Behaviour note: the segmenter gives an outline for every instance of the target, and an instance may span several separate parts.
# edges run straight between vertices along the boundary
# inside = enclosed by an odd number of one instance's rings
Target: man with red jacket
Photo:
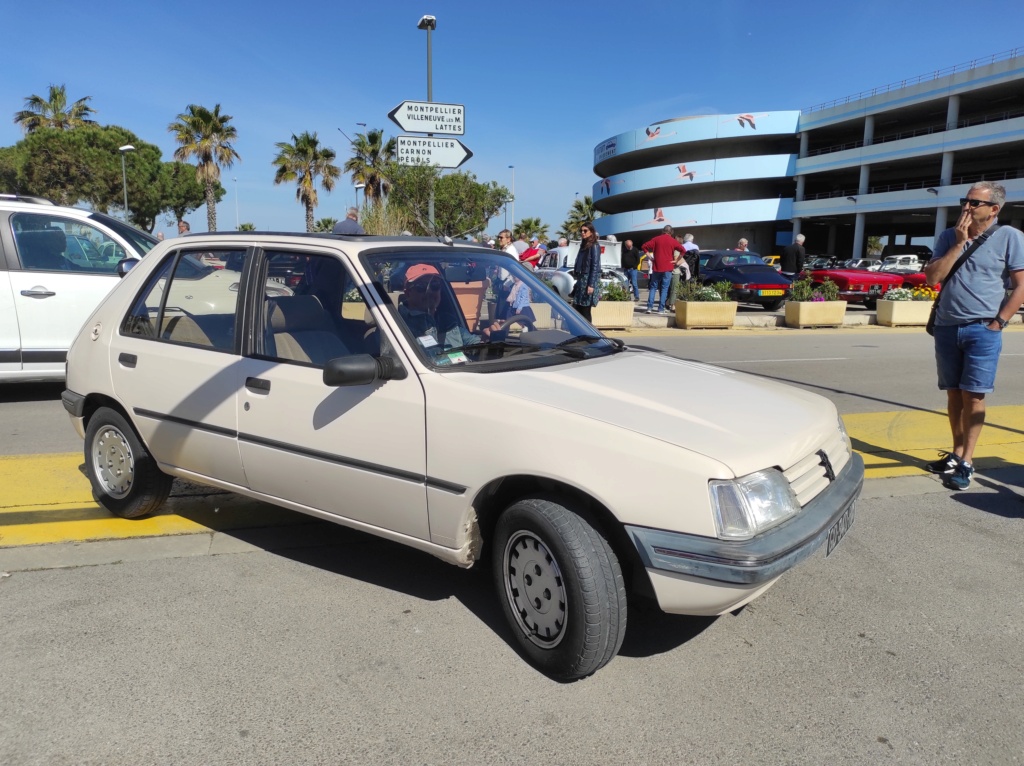
[[[653,313],[653,303],[656,289],[659,296],[658,309],[657,314],[664,314],[672,273],[676,260],[675,253],[682,255],[684,251],[683,247],[673,235],[673,227],[667,224],[663,229],[663,233],[643,244],[642,249],[648,253],[653,253],[648,302],[647,314]]]

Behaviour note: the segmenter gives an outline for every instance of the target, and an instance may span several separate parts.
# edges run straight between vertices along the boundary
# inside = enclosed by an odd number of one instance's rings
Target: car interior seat
[[[55,228],[48,228],[35,230],[25,230],[16,233],[16,239],[23,266],[28,269],[45,270],[67,270],[70,264],[63,254],[66,248],[66,236],[62,230]]]
[[[317,298],[311,295],[276,297],[266,299],[268,312],[266,350],[268,354],[277,358],[309,363],[322,366],[330,359],[348,355],[349,351],[335,331],[335,325]]]

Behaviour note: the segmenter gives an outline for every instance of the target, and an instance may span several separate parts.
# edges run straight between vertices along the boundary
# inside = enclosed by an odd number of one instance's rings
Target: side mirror
[[[368,354],[351,355],[328,360],[323,372],[323,381],[325,385],[333,387],[367,385],[379,380],[404,379],[407,375],[405,369],[397,359],[388,356],[374,357]]]
[[[122,278],[133,268],[139,263],[138,259],[132,258],[124,258],[117,263],[116,270],[117,274]]]

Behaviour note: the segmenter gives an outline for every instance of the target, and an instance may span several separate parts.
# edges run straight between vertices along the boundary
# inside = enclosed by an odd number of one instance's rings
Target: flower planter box
[[[634,304],[632,300],[626,301],[606,301],[602,300],[592,310],[592,323],[594,327],[601,329],[622,329],[631,327],[633,322]]]
[[[705,328],[730,328],[734,326],[739,302],[727,301],[684,301],[678,300],[675,305],[675,325],[684,329]]]
[[[877,305],[877,324],[893,327],[904,326],[926,326],[932,305],[932,301],[900,301],[878,300]]]
[[[844,322],[844,318],[847,305],[846,301],[823,301],[819,302],[809,301],[790,301],[785,304],[785,318],[787,326],[799,328],[810,327],[841,326]]]

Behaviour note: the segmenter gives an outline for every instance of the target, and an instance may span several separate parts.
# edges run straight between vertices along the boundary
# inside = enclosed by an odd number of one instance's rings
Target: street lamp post
[[[436,17],[429,15],[423,15],[416,28],[427,31],[427,103],[432,102],[432,51],[431,42],[432,31],[436,29],[437,23]],[[428,207],[428,222],[431,229],[432,234],[435,228],[435,208],[434,185],[432,180],[431,185]],[[432,137],[433,133],[427,133],[428,137]]]
[[[119,147],[119,151],[121,155],[123,183],[124,203],[124,210],[125,208],[124,219],[127,224],[129,214],[127,190],[125,154],[135,150],[135,146],[129,144]]]
[[[514,165],[509,165],[508,168],[512,170],[511,195],[513,228],[515,224],[514,202],[515,204],[515,170]]]
[[[236,231],[238,231],[240,226],[239,211],[239,205],[237,187],[237,177],[233,177],[234,187],[235,204],[236,212]]]
[[[359,192],[361,189],[365,189],[365,183],[357,183],[354,185],[355,191],[355,201],[357,209],[361,209],[359,203]],[[365,202],[365,190],[364,192],[364,204]]]

